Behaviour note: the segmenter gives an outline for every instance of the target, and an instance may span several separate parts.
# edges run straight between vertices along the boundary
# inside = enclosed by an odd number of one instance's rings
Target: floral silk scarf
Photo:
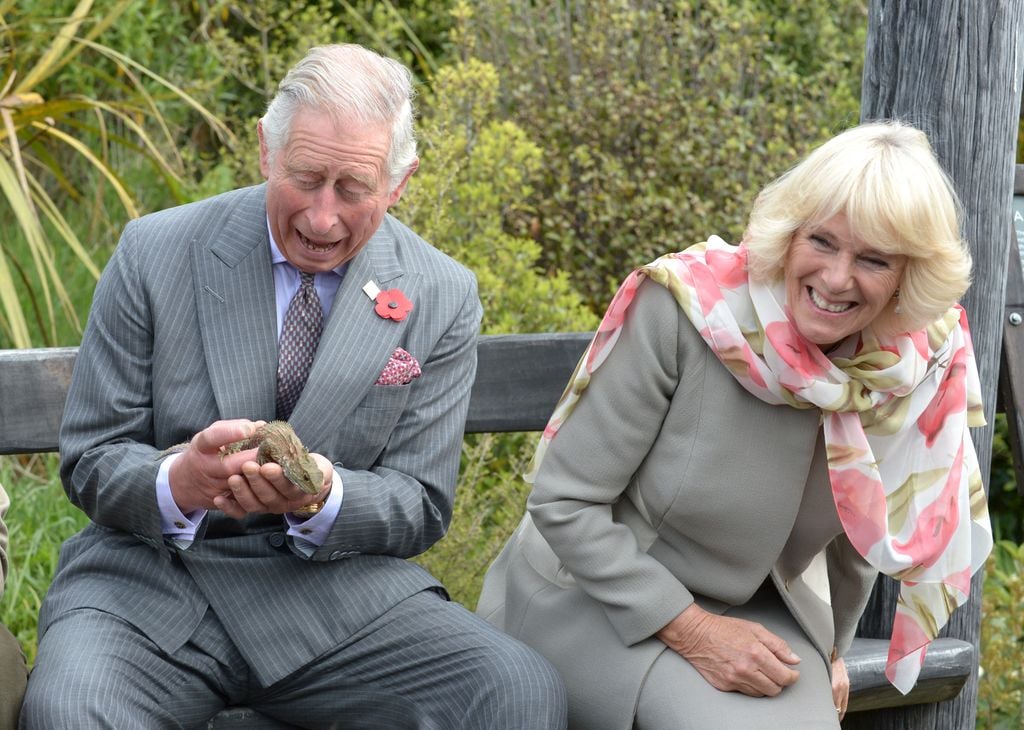
[[[924,330],[887,337],[866,330],[845,340],[829,356],[801,337],[787,316],[783,286],[748,281],[745,250],[715,237],[678,253],[668,254],[633,272],[618,290],[543,433],[527,477],[531,483],[548,445],[615,343],[641,280],[648,278],[667,288],[713,352],[743,387],[763,402],[822,410],[825,445],[834,500],[844,531],[857,551],[877,570],[901,582],[886,670],[888,680],[905,695],[915,685],[928,646],[955,608],[968,600],[971,575],[981,567],[993,544],[985,494],[969,427],[984,425],[979,382],[966,316],[958,304]]]

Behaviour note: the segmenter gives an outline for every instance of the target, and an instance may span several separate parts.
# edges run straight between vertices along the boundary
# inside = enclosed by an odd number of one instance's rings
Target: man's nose
[[[333,192],[329,187],[325,186],[318,190],[313,202],[308,211],[311,233],[318,236],[325,236],[330,233],[339,218]]]

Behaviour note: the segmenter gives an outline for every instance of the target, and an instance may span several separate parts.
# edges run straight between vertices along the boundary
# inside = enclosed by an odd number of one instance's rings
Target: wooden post
[[[871,0],[862,92],[862,120],[898,119],[915,124],[926,132],[943,166],[952,179],[965,207],[964,233],[974,257],[974,282],[963,303],[969,315],[980,374],[988,426],[972,431],[986,483],[991,464],[992,426],[994,421],[1008,251],[1017,128],[1021,97],[1021,37],[1024,0]],[[842,727],[881,730],[975,728],[977,676],[970,679],[957,699],[935,705],[919,705],[850,715]],[[877,586],[861,623],[861,636],[889,638],[897,591],[895,582],[885,578]],[[955,612],[943,633],[978,645],[982,581],[981,572],[973,580],[970,601]]]

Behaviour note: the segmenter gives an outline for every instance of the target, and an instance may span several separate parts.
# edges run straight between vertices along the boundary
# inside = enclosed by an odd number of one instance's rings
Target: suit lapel
[[[274,285],[269,252],[264,185],[246,190],[204,241],[193,247],[192,262],[203,347],[219,414],[223,418],[271,419],[274,415],[277,359],[276,314]]]
[[[362,289],[371,280],[382,290],[398,286],[416,307],[419,274],[403,271],[397,256],[396,242],[386,221],[363,250],[352,261],[334,300],[308,381],[290,419],[300,435],[322,432],[312,426],[341,422],[363,399],[376,380],[392,352],[399,344],[412,316],[400,321],[385,319],[375,314],[374,303]]]

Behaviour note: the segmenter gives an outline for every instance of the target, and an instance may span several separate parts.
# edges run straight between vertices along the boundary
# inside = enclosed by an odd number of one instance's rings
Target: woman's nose
[[[848,289],[852,278],[853,266],[853,262],[844,256],[836,256],[830,262],[823,274],[823,278],[825,282],[833,292],[840,292]]]

